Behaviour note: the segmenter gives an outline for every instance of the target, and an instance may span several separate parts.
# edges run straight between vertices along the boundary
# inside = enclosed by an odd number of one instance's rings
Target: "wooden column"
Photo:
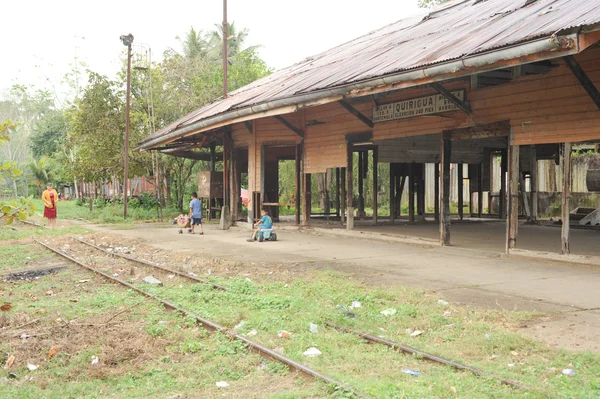
[[[305,173],[303,181],[303,189],[302,220],[302,224],[306,226],[309,224],[311,211],[311,174]]]
[[[440,164],[435,162],[434,167],[434,218],[437,223],[440,219]]]
[[[239,207],[241,195],[240,176],[239,158],[238,149],[234,147],[232,141],[231,173],[230,177],[231,181],[230,199],[230,203],[231,221],[237,221],[239,214]]]
[[[354,227],[354,221],[353,196],[353,143],[347,143],[347,165],[346,169],[347,175],[346,174],[347,186],[346,200],[347,212],[347,218],[346,225],[348,230],[352,230]]]
[[[571,155],[572,143],[563,143],[562,172],[563,187],[562,192],[562,220],[561,243],[561,254],[570,254],[570,244],[569,240],[570,230],[570,207],[571,185]]]
[[[302,182],[302,148],[303,144],[302,143],[295,145],[295,182],[296,186],[295,193],[295,205],[296,209],[295,216],[295,220],[297,225],[301,225],[301,204]]]
[[[341,199],[340,206],[341,220],[342,224],[345,223],[346,219],[346,203],[347,199],[346,188],[346,168],[340,168],[340,169]]]
[[[231,142],[229,134],[229,127],[226,127],[223,136],[223,202],[221,210],[220,227],[223,230],[228,230],[231,224],[230,201],[231,183],[230,179],[231,155]]]
[[[425,166],[425,162],[417,165],[418,178],[416,178],[417,204],[417,212],[420,221],[425,221],[425,173],[426,175]]]
[[[478,176],[479,180],[478,197],[478,217],[481,218],[483,213],[483,195],[484,173],[484,166],[483,161],[480,165]]]
[[[489,163],[489,176],[490,182],[489,186],[488,205],[488,214],[492,216],[493,210],[493,203],[492,194],[494,187],[494,172],[493,174],[494,168],[493,169],[494,164],[494,160],[495,156],[493,152],[490,152],[489,157],[490,158],[486,161]]]
[[[366,158],[367,152],[359,151],[358,154],[358,216],[361,218],[365,216],[364,205],[365,205],[364,194],[364,175],[365,163],[368,162]]]
[[[537,159],[536,146],[534,144],[530,148],[530,174],[531,196],[531,212],[530,221],[535,222],[537,221],[538,211],[538,203],[537,170]]]
[[[389,190],[390,200],[389,204],[390,210],[390,219],[391,223],[394,223],[395,219],[396,212],[395,208],[396,198],[396,178],[394,174],[392,165],[390,162],[389,186]]]
[[[457,167],[458,188],[457,186],[458,194],[458,213],[460,220],[463,220],[464,212],[464,181],[463,164],[458,162]]]
[[[372,201],[373,217],[373,221],[376,225],[378,221],[378,148],[374,146],[373,151],[373,170],[372,174],[373,178]]]
[[[336,212],[336,216],[340,218],[340,168],[335,167],[335,183],[336,191],[335,196]]]
[[[441,139],[440,160],[442,167],[440,181],[441,179],[440,196],[440,245],[445,246],[450,245],[450,171],[451,149],[450,132],[444,132]]]
[[[514,135],[512,129],[511,129],[508,146],[507,159],[508,173],[507,218],[506,253],[509,253],[509,250],[516,248],[516,241],[518,233],[519,189],[519,180],[520,175],[519,168],[519,146],[514,144]]]
[[[409,222],[412,223],[415,221],[414,197],[415,195],[415,175],[414,164],[410,162],[409,167],[409,184],[408,189],[409,187],[408,193],[409,197],[408,200],[409,206],[408,204],[409,210],[408,208],[409,216]]]
[[[500,219],[504,219],[506,216],[506,208],[507,192],[506,188],[508,159],[506,150],[503,150],[501,154],[501,184],[499,202],[499,211]]]

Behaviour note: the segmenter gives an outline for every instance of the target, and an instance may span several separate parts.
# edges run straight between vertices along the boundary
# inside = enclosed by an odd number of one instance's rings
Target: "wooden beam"
[[[376,225],[378,221],[378,149],[376,146],[373,150],[373,170],[372,174],[373,178],[372,201],[373,221]]]
[[[484,173],[484,166],[483,162],[480,164],[478,176],[479,181],[478,194],[478,217],[482,219],[483,207],[483,195]]]
[[[340,168],[336,166],[335,171],[335,183],[336,191],[335,196],[336,212],[336,216],[340,218],[340,209],[341,211],[340,204]]]
[[[296,224],[299,225],[301,224],[301,205],[302,181],[301,177],[302,169],[301,171],[302,159],[302,143],[300,143],[295,146],[295,182],[296,186],[295,193],[295,204],[296,210],[295,214]]]
[[[352,143],[347,143],[347,158],[346,175],[347,183],[346,201],[347,215],[346,226],[348,230],[352,230],[354,227],[354,220],[353,197],[353,147],[354,147]]]
[[[350,113],[353,115],[363,123],[369,127],[372,128],[374,127],[374,122],[355,108],[350,104],[344,100],[341,100],[337,102],[345,109]]]
[[[340,194],[341,198],[340,209],[340,215],[342,224],[345,223],[346,219],[346,168],[340,168],[340,188],[341,192]]]
[[[519,146],[514,144],[514,135],[512,131],[509,137],[508,155],[507,153],[508,163],[508,186],[507,223],[506,248],[506,253],[509,253],[509,250],[516,248],[516,242],[518,231],[519,190]]]
[[[458,162],[457,166],[458,188],[457,186],[458,196],[458,213],[460,220],[463,220],[464,214],[464,179],[463,164]]]
[[[600,93],[592,81],[580,65],[573,56],[565,56],[564,59],[566,64],[586,91],[595,104],[600,110]]]
[[[279,115],[277,115],[273,117],[276,119],[290,130],[297,134],[299,137],[304,138],[304,131],[301,129],[296,127],[283,117]]]
[[[440,218],[440,199],[439,201],[440,195],[440,164],[435,162],[434,167],[434,218],[435,222],[439,222]]]
[[[453,141],[460,140],[467,140],[491,138],[502,137],[506,137],[509,135],[511,126],[509,121],[501,121],[488,124],[469,127],[453,130],[451,132],[451,138]]]
[[[440,195],[440,245],[445,246],[450,245],[450,170],[451,148],[451,141],[447,132],[442,133],[440,153],[440,162],[442,166],[441,174]]]
[[[415,175],[414,164],[410,163],[408,166],[408,172],[409,176],[408,177],[409,181],[408,192],[408,204],[409,222],[414,224],[415,218],[414,200],[415,190]]]
[[[371,132],[364,132],[360,133],[350,133],[345,135],[345,140],[349,143],[359,143],[370,142],[372,141],[373,133]],[[365,146],[361,146],[361,148],[367,147]]]
[[[530,146],[530,174],[531,196],[531,212],[530,221],[535,222],[537,221],[538,211],[538,199],[537,166],[537,150],[535,145]]]
[[[562,178],[563,182],[562,197],[562,220],[561,243],[561,254],[570,254],[570,244],[569,240],[570,232],[570,206],[571,188],[570,190],[571,182],[571,155],[572,143],[563,143],[562,171],[563,175]]]
[[[311,174],[304,173],[304,185],[303,189],[304,193],[303,198],[303,225],[309,225],[310,221],[311,209],[311,186],[312,188],[311,179]]]
[[[250,134],[253,134],[252,123],[248,121],[243,122],[244,124],[244,125]]]
[[[504,219],[506,216],[507,192],[506,184],[507,180],[508,159],[507,150],[501,150],[501,184],[499,202],[499,211],[500,219]]]
[[[472,111],[470,107],[467,103],[460,100],[456,96],[446,89],[440,84],[436,82],[430,84],[435,90],[458,107],[460,109],[468,115],[472,115]]]
[[[393,172],[392,164],[390,164],[390,167],[389,180],[390,208],[390,219],[391,223],[394,223],[395,215],[396,190],[396,188],[395,184],[396,178]]]

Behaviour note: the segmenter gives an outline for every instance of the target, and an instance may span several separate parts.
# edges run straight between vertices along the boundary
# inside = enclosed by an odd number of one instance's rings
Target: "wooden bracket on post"
[[[369,118],[355,108],[350,104],[344,100],[341,100],[337,102],[345,109],[350,113],[353,115],[363,123],[369,127],[372,128],[374,127],[374,122]]]
[[[304,131],[290,123],[290,122],[283,117],[279,115],[274,116],[275,120],[276,119],[290,130],[292,131],[299,136],[299,137],[304,138]]]
[[[250,134],[253,134],[252,123],[248,121],[243,122],[244,124],[244,125]]]
[[[579,82],[600,110],[600,93],[592,81],[572,55],[564,57],[564,59],[566,64],[575,76]]]
[[[430,86],[447,99],[454,104],[468,115],[472,115],[472,111],[470,107],[466,102],[462,101],[453,94],[438,83],[436,82],[430,84]]]

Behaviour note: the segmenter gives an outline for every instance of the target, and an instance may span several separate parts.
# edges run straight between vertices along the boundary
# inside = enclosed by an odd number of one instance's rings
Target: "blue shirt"
[[[202,204],[200,200],[196,198],[195,198],[190,201],[189,209],[190,208],[192,212],[192,218],[202,218]]]
[[[260,220],[261,228],[268,229],[272,228],[272,224],[273,226],[272,220],[269,215],[264,215]]]

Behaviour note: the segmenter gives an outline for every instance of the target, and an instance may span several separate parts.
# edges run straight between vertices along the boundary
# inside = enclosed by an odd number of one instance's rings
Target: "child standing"
[[[195,234],[195,226],[198,225],[200,229],[200,235],[203,235],[202,216],[202,205],[201,201],[197,197],[197,193],[193,191],[192,195],[192,199],[190,202],[189,209],[190,207],[189,215],[191,219],[191,228],[189,231],[190,233]]]

